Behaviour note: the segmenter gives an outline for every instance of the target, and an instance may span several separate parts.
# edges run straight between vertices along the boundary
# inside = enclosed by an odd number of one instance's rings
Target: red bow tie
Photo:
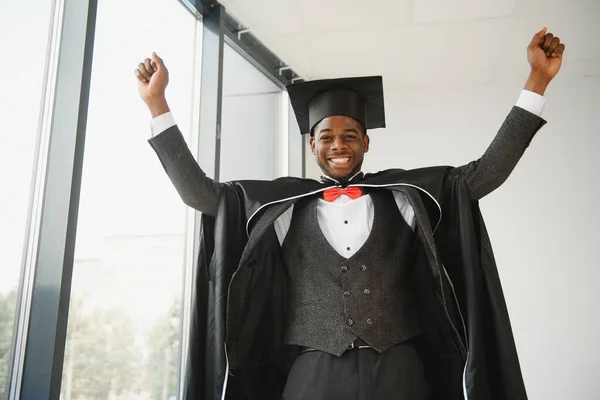
[[[346,188],[340,188],[336,187],[328,189],[323,192],[324,200],[330,202],[335,200],[342,195],[346,195],[352,199],[356,199],[362,195],[362,188],[355,186],[351,186]]]

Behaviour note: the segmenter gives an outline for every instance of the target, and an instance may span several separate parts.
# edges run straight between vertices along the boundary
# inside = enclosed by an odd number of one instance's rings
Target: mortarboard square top
[[[366,130],[385,127],[385,117],[382,76],[377,76],[316,80],[289,85],[287,88],[293,109],[302,134],[308,133],[313,134],[313,128],[323,119],[332,116],[348,116],[360,122]]]

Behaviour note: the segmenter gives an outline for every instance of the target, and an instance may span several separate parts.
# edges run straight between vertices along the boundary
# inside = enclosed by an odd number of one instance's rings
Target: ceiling
[[[577,76],[600,75],[600,0],[369,0],[220,0],[226,9],[261,41],[305,79],[382,74],[387,86],[413,87],[476,84],[522,77],[527,73],[526,48],[534,33],[546,26],[566,44],[565,61],[560,75]]]

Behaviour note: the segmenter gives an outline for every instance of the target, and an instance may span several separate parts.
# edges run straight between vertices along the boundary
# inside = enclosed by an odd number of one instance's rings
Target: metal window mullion
[[[200,217],[195,210],[187,207],[186,218],[185,248],[184,277],[182,284],[179,352],[180,356],[178,365],[177,398],[185,398],[184,388],[185,374],[187,366],[187,357],[189,349],[189,334],[191,326],[191,318],[194,282],[195,282],[195,269],[197,261],[196,247],[198,242],[195,232],[196,219]],[[195,28],[193,76],[192,110],[199,110],[201,97],[202,67],[202,56],[203,24],[201,15],[193,14],[197,19]],[[191,149],[199,149],[200,113],[192,113],[191,120],[191,134],[188,140]]]
[[[207,13],[203,13],[201,39],[200,60],[200,65],[196,65],[196,72],[199,72],[199,92],[196,98],[198,124],[193,124],[195,136],[189,141],[195,145],[190,147],[196,154],[197,159],[207,175],[219,180],[221,118],[222,108],[224,32],[224,23],[221,5],[216,5]],[[193,250],[187,252],[188,258],[191,254],[191,259],[188,263],[185,279],[189,280],[184,284],[185,289],[183,303],[191,308],[184,310],[184,320],[182,320],[181,345],[182,358],[180,366],[181,372],[178,391],[180,398],[186,398],[185,385],[188,357],[191,310],[194,310],[191,303],[194,299],[195,274],[199,253],[201,222],[201,213],[193,212],[193,222],[190,222],[189,231],[192,236],[187,238],[188,245],[192,243]]]
[[[33,171],[24,244],[22,252],[22,265],[17,294],[14,326],[8,365],[7,386],[3,399],[18,398],[24,358],[25,342],[29,318],[29,314],[35,257],[36,257],[37,241],[39,234],[39,216],[41,212],[41,199],[45,175],[49,136],[49,121],[53,103],[57,63],[58,44],[62,23],[62,17],[63,1],[54,0],[51,6],[51,11],[46,53],[42,93],[40,104],[36,143],[34,150],[35,167]]]
[[[38,162],[37,207],[38,213],[32,213],[28,257],[30,264],[26,267],[22,299],[17,327],[18,347],[16,354],[10,392],[10,399],[59,398],[65,345],[78,209],[86,123],[97,0],[80,1],[63,0],[58,2],[57,8],[61,22],[53,32],[53,40],[58,39],[56,48],[51,58],[56,58],[55,69],[47,81],[55,84],[46,90],[53,95],[48,103],[50,108],[43,124],[48,134],[42,146],[47,145],[47,151],[40,151],[41,156]]]
[[[200,83],[199,104],[198,112],[199,120],[196,152],[197,160],[207,175],[219,181],[220,145],[216,144],[220,141],[222,102],[222,91],[224,35],[221,7],[214,7],[212,12],[203,16]],[[195,213],[193,258],[196,263],[199,254],[200,212]]]
[[[200,106],[199,112],[200,118],[200,127],[197,154],[198,160],[203,167],[208,176],[212,176],[215,180],[219,181],[222,101],[223,77],[224,26],[223,15],[224,11],[222,6],[215,6],[209,14],[203,16],[202,55],[202,60]]]
[[[279,93],[279,111],[278,115],[279,127],[277,131],[277,141],[276,139],[277,146],[275,154],[276,156],[276,177],[289,176],[290,172],[290,140],[289,97],[287,91],[285,89]]]
[[[218,7],[213,12],[212,20],[214,20],[216,38],[212,40],[212,44],[216,45],[217,54],[215,54],[217,58],[216,61],[217,66],[216,75],[213,71],[211,77],[216,77],[216,88],[206,95],[212,97],[216,97],[215,130],[215,155],[214,166],[215,164],[214,179],[220,181],[221,146],[222,122],[222,105],[223,89],[224,45],[224,36],[225,28],[224,15],[225,11],[223,7]],[[211,24],[206,28],[211,29]],[[209,23],[214,22],[209,20]]]

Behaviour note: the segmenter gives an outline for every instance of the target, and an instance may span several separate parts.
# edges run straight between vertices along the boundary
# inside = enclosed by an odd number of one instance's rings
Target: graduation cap
[[[289,85],[287,88],[292,106],[294,110],[301,134],[312,133],[314,127],[323,119],[332,116],[348,116],[360,122],[366,130],[385,127],[385,118],[382,76],[377,76],[316,80]]]

